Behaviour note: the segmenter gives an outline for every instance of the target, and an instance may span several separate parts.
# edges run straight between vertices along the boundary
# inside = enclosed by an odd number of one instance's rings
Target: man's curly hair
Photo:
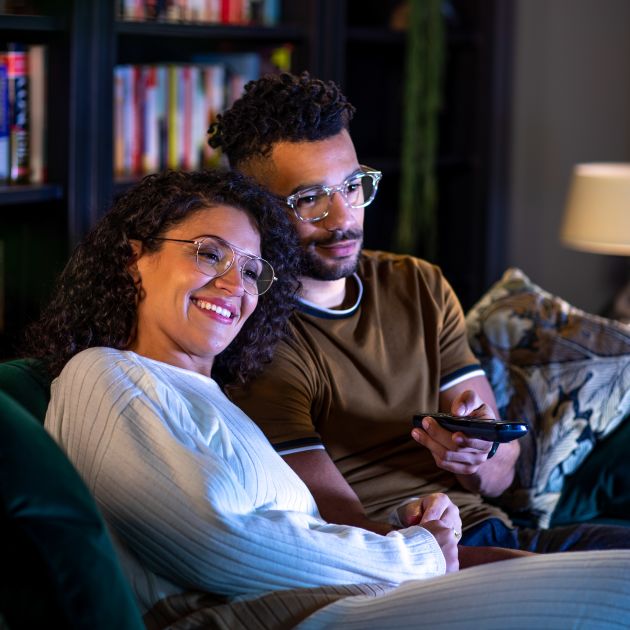
[[[215,148],[220,148],[227,157],[232,168],[239,168],[242,163],[257,157],[268,157],[274,144],[281,142],[317,141],[331,137],[348,128],[355,110],[335,83],[312,78],[307,71],[298,76],[288,73],[268,75],[246,84],[244,94],[210,126],[208,143]]]
[[[163,244],[155,239],[199,210],[218,205],[227,205],[243,210],[252,218],[260,233],[262,254],[273,266],[278,279],[267,292],[260,297],[256,308],[232,343],[215,359],[212,375],[224,384],[234,381],[244,381],[259,371],[271,358],[274,346],[285,333],[287,320],[293,308],[298,287],[296,262],[299,258],[297,239],[286,215],[277,198],[242,174],[220,170],[201,172],[167,172],[148,176],[120,197],[109,211],[74,251],[58,280],[50,303],[42,312],[41,318],[26,330],[24,355],[41,360],[50,376],[56,376],[71,357],[89,347],[104,346],[125,350],[136,337],[138,289],[129,270],[134,254],[129,240],[139,240],[148,251],[158,251]]]

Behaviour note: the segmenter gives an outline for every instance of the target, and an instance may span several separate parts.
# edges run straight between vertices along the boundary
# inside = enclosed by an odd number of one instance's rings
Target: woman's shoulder
[[[58,377],[53,381],[52,392],[62,390],[66,392],[71,391],[83,395],[90,391],[98,391],[110,389],[115,390],[137,384],[142,381],[154,381],[148,369],[133,352],[106,347],[93,347],[82,351],[73,357],[65,366]]]
[[[101,373],[103,368],[110,368],[117,365],[133,364],[128,352],[107,347],[92,347],[80,352],[70,359],[59,375],[59,379],[66,380],[70,375],[83,374],[94,374]]]

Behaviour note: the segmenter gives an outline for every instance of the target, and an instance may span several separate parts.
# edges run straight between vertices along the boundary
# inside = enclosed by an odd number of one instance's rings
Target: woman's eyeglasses
[[[246,253],[218,236],[211,235],[195,240],[190,240],[160,237],[154,237],[150,240],[161,241],[167,241],[192,244],[196,246],[196,263],[199,271],[210,278],[217,278],[227,273],[237,259],[240,265],[240,271],[244,291],[251,295],[263,295],[277,279],[272,266],[269,262],[262,258]]]

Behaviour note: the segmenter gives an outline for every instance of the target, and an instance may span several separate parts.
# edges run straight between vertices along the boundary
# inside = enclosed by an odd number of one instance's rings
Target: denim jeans
[[[509,528],[499,519],[491,518],[475,526],[464,532],[460,544],[474,546],[493,546],[531,551],[541,553],[547,553],[565,551],[630,548],[630,527],[600,524],[579,524],[556,527],[548,529],[536,529],[521,527]]]

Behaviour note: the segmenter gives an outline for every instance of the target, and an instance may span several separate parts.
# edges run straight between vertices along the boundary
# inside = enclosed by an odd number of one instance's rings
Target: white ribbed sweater
[[[74,357],[53,384],[45,426],[64,449],[92,491],[111,528],[142,606],[147,608],[168,593],[194,589],[232,596],[257,594],[268,590],[336,584],[375,582],[394,584],[413,578],[424,578],[444,574],[445,562],[439,547],[427,529],[413,527],[383,536],[354,527],[326,524],[319,516],[310,491],[276,453],[254,423],[225,397],[213,379],[131,353],[105,348],[91,348]]]

